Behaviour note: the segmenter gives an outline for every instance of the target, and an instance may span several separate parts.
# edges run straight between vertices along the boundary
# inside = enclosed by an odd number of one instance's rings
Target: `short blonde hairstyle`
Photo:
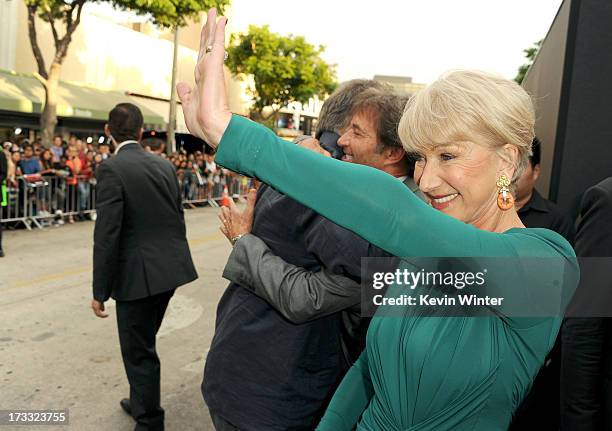
[[[512,180],[512,184],[518,179],[528,164],[534,133],[535,116],[532,100],[525,90],[515,82],[490,73],[478,71],[457,70],[448,72],[412,97],[407,104],[399,125],[399,136],[407,153],[420,153],[439,144],[460,141],[468,141],[499,150],[506,144],[514,145],[518,150],[518,157],[514,164],[515,170]],[[505,153],[498,151],[501,158],[507,159]]]

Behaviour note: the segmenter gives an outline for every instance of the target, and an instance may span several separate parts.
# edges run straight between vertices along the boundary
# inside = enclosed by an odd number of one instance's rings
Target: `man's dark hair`
[[[532,154],[529,158],[530,163],[532,167],[533,168],[541,163],[541,141],[536,137],[535,136],[532,142]]]
[[[142,128],[144,123],[143,116],[140,109],[136,105],[129,103],[120,103],[113,108],[109,114],[108,126],[113,137],[117,144],[127,140],[138,140],[140,136],[140,131]]]
[[[324,131],[334,132],[340,134],[349,122],[354,103],[358,96],[363,92],[369,89],[384,88],[384,84],[377,81],[362,79],[355,79],[341,84],[324,103],[319,115],[319,120],[316,132],[317,136]]]
[[[24,151],[29,148],[29,149],[33,150],[33,145],[29,143],[26,143],[23,147],[23,149]]]
[[[373,119],[380,151],[388,147],[392,147],[403,148],[398,132],[398,126],[406,105],[410,96],[398,93],[388,86],[384,86],[381,88],[369,89],[361,93],[353,105],[352,115],[359,114],[365,114]]]

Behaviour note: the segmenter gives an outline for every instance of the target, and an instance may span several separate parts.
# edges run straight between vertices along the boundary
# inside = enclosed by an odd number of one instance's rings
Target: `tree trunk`
[[[177,24],[174,29],[175,33],[174,34],[173,59],[172,67],[171,90],[171,94],[169,108],[169,118],[167,132],[167,139],[166,152],[169,154],[176,151],[175,133],[176,129],[176,112],[177,98],[176,85],[178,64],[177,60],[179,45],[179,27]]]
[[[42,145],[50,149],[52,143],[56,125],[57,125],[57,112],[58,90],[59,79],[61,70],[61,64],[55,62],[51,65],[48,77],[44,82],[45,94],[45,102],[43,110],[41,114],[40,123],[42,141]]]

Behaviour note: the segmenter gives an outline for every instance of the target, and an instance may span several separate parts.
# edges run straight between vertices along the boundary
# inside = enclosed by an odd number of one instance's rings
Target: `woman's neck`
[[[472,224],[480,229],[498,233],[502,233],[513,228],[525,228],[525,227],[514,208],[504,211],[500,210],[496,205],[492,208],[478,220]]]

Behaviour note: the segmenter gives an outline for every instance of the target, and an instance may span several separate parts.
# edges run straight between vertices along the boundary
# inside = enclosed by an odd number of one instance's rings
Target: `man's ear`
[[[540,169],[540,164],[538,164],[532,169],[533,171],[533,180],[534,182],[537,181],[540,175],[541,170]]]
[[[400,162],[405,158],[406,154],[405,149],[398,147],[385,148],[384,152],[385,158],[385,162],[390,165],[396,164]]]
[[[104,128],[104,132],[107,137],[110,137],[111,135],[110,128],[108,124],[105,124]]]
[[[142,139],[143,134],[144,132],[144,128],[140,128],[138,135],[138,141],[141,141]]]

